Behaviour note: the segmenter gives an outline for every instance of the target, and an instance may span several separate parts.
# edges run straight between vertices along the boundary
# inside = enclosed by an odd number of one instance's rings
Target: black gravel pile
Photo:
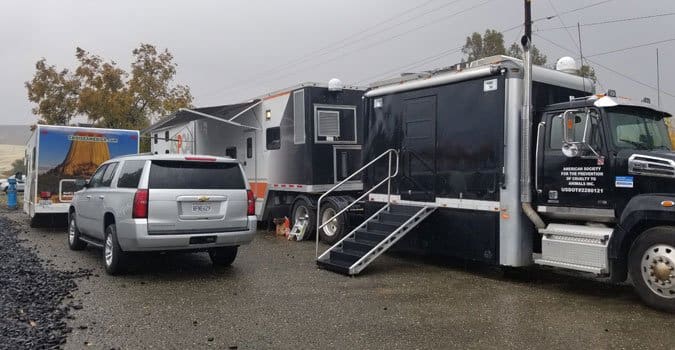
[[[65,343],[67,334],[71,331],[65,321],[71,308],[82,308],[74,302],[62,303],[65,298],[72,298],[71,292],[77,288],[74,279],[79,277],[88,276],[91,272],[82,269],[68,272],[59,271],[46,267],[33,249],[21,245],[16,230],[10,221],[0,218],[0,349],[46,349],[59,348]]]

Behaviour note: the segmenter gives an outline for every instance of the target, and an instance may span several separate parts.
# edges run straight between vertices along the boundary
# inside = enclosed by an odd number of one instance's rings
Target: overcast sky
[[[451,65],[461,60],[462,54],[454,49],[460,47],[469,33],[490,28],[503,30],[523,22],[522,0],[302,0],[154,1],[126,0],[104,1],[82,0],[38,1],[3,1],[0,5],[0,98],[3,108],[0,124],[26,124],[35,122],[23,83],[33,76],[35,62],[43,57],[59,67],[73,68],[75,47],[80,47],[119,63],[121,67],[128,69],[133,48],[144,42],[167,48],[173,53],[178,67],[177,82],[189,85],[197,107],[238,102],[303,81],[326,82],[335,76],[348,84],[358,83],[362,85],[406,71],[415,71]],[[610,20],[675,12],[675,0],[615,0],[574,12],[568,11],[596,3],[602,0],[533,0],[533,19],[562,14],[558,17],[536,21],[534,29],[557,46],[535,35],[534,42],[553,61],[564,55],[578,56],[577,28],[544,30],[564,26],[574,26]],[[662,108],[675,113],[675,96],[675,75],[675,40],[655,45],[589,58],[603,66],[621,73],[627,78],[594,64],[602,89],[613,88],[621,95],[636,98],[647,96],[656,104],[656,91],[632,80],[656,87],[656,47],[660,49],[661,69]],[[675,38],[675,15],[582,27],[582,47],[585,56],[657,41]],[[514,41],[522,34],[520,28],[504,33],[507,44]]]

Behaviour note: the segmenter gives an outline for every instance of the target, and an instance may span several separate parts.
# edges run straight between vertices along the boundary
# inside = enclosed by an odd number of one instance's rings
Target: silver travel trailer
[[[269,222],[274,218],[290,217],[292,223],[302,220],[306,221],[305,232],[313,233],[316,220],[315,211],[317,197],[360,167],[363,137],[362,100],[364,89],[343,86],[339,80],[333,79],[329,84],[305,83],[263,95],[244,103],[203,108],[183,109],[171,115],[144,131],[151,139],[151,151],[156,154],[173,153],[226,156],[239,160],[243,167],[256,197],[256,215],[260,221]],[[338,211],[363,188],[362,182],[358,179],[349,183],[331,196],[323,214],[330,216]],[[334,242],[342,235],[350,217],[346,215],[321,231],[321,238],[328,242]]]
[[[617,283],[630,279],[644,303],[657,308],[675,312],[675,159],[664,119],[671,115],[646,102],[635,102],[620,98],[611,90],[605,95],[593,95],[593,82],[578,76],[537,66],[533,67],[531,90],[523,87],[528,81],[524,62],[510,57],[494,56],[455,68],[379,84],[365,93],[365,123],[364,160],[392,158],[390,162],[368,162],[364,171],[365,221],[316,259],[319,267],[350,275],[358,274],[378,256],[390,248],[509,267],[520,267],[534,264],[606,277]],[[525,113],[525,106],[533,106],[533,114]]]

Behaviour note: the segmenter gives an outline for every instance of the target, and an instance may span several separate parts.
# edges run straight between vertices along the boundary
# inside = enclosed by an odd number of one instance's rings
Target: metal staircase
[[[436,210],[435,206],[426,206],[396,205],[391,202],[391,179],[397,176],[399,171],[399,151],[391,149],[386,151],[358,170],[353,174],[322,195],[317,202],[317,217],[319,217],[322,200],[336,189],[384,157],[388,155],[388,176],[335,215],[321,224],[317,225],[316,242],[317,265],[322,268],[349,275],[355,275],[359,273],[378,257]],[[318,244],[319,230],[367,196],[387,182],[387,203],[329,249],[319,255]],[[392,173],[392,163],[395,159],[395,169]]]
[[[434,211],[437,207],[425,206],[411,206],[393,205],[388,203],[382,208],[324,253],[317,260],[317,266],[333,271],[350,275],[358,274],[380,255],[387,250]]]

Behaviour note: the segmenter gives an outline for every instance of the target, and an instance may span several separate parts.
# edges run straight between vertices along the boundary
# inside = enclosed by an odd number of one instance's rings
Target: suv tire
[[[209,250],[209,255],[212,262],[214,266],[230,266],[234,261],[237,255],[238,250],[238,246],[233,246],[229,247],[225,247],[215,248]]]
[[[126,260],[126,255],[121,249],[118,242],[116,231],[116,224],[111,224],[106,227],[103,252],[104,264],[106,272],[111,275],[116,275],[121,273],[124,268]]]
[[[76,251],[85,249],[88,244],[80,239],[80,232],[77,226],[75,215],[75,212],[71,212],[69,216],[70,220],[69,219],[68,234],[68,245],[70,249]]]
[[[662,226],[649,229],[639,235],[633,243],[629,253],[628,262],[628,268],[632,282],[640,298],[650,307],[669,312],[675,312],[675,286],[673,286],[675,266],[675,227],[667,226]]]

